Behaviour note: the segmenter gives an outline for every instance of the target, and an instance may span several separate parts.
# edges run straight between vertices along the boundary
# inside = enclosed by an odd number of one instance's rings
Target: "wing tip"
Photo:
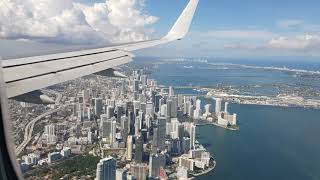
[[[185,37],[188,32],[190,28],[191,23],[193,19],[199,0],[190,0],[189,2],[171,29],[168,33],[164,38],[165,39],[170,41],[175,40],[180,40]]]

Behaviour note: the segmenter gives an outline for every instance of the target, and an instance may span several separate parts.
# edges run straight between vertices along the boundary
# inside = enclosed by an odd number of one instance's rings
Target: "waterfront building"
[[[228,104],[230,103],[226,102],[225,103],[225,107],[224,111],[227,115],[228,113]]]
[[[211,108],[211,104],[206,104],[205,107],[205,115],[206,117],[211,115],[210,108]]]
[[[174,96],[175,95],[174,88],[171,86],[169,86],[169,97]]]
[[[179,157],[179,166],[182,166],[186,168],[191,171],[194,171],[195,166],[195,162],[194,160],[189,158],[188,155],[185,154]]]
[[[221,109],[221,100],[222,102],[221,98],[215,98],[216,103],[215,104],[215,112],[216,114],[220,113]]]
[[[97,164],[96,175],[96,180],[116,180],[116,160],[114,158],[110,157],[102,159],[101,159],[99,163]]]
[[[177,176],[178,180],[188,180],[188,168],[187,168],[183,166],[178,166],[176,170],[177,172]]]
[[[194,149],[195,147],[195,140],[196,132],[195,134],[196,128],[196,126],[192,123],[191,122],[190,129],[190,149]]]

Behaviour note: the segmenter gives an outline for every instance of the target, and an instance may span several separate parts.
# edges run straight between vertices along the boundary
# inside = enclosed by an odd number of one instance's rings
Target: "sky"
[[[109,0],[105,1],[101,0],[0,0],[0,57],[21,56],[28,54],[38,54],[78,48],[90,47],[107,44],[112,44],[158,38],[166,34],[188,2],[187,0]],[[186,38],[180,41],[136,52],[139,56],[182,57],[192,57],[211,58],[215,57],[234,58],[270,58],[275,57],[279,58],[298,57],[302,59],[316,58],[320,57],[320,0],[204,0],[200,0],[190,31]]]

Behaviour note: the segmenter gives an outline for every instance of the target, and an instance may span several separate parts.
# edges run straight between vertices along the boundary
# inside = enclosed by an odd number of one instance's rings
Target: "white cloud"
[[[276,23],[278,27],[285,28],[291,28],[298,27],[304,24],[304,21],[303,20],[295,19],[287,19],[285,20],[280,20],[276,22],[278,23]]]
[[[228,49],[241,50],[256,50],[260,48],[258,46],[245,44],[239,43],[229,43],[231,44],[226,44],[224,45],[224,49]]]
[[[299,50],[310,51],[315,50],[319,51],[320,49],[320,36],[318,35],[311,35],[305,34],[307,35],[303,35],[292,37],[286,37],[282,36],[277,38],[274,38],[269,41],[267,45],[268,48],[275,49],[280,49],[295,50]]]
[[[4,0],[0,2],[0,38],[9,39],[26,39],[44,42],[69,43],[74,44],[81,44],[105,42],[121,42],[145,40],[152,31],[145,27],[157,21],[157,17],[147,15],[143,9],[144,5],[144,0],[107,0],[103,3],[98,3],[86,4],[70,0]]]
[[[265,30],[259,30],[241,29],[237,29],[235,30],[213,30],[206,33],[205,36],[214,38],[233,39],[267,39],[273,37],[274,37],[278,34]]]

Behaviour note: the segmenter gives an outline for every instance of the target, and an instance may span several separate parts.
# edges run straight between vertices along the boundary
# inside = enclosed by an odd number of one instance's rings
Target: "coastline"
[[[196,124],[196,126],[200,126],[211,125],[219,127],[233,131],[237,131],[241,129],[238,127],[237,128],[229,127],[221,125],[217,124],[219,123],[212,122],[208,122],[206,123]]]
[[[199,173],[193,174],[194,173],[189,174],[193,176],[196,177],[206,174],[215,169],[217,163],[215,162],[217,161],[213,161],[213,166],[208,168],[208,169],[205,170]]]

